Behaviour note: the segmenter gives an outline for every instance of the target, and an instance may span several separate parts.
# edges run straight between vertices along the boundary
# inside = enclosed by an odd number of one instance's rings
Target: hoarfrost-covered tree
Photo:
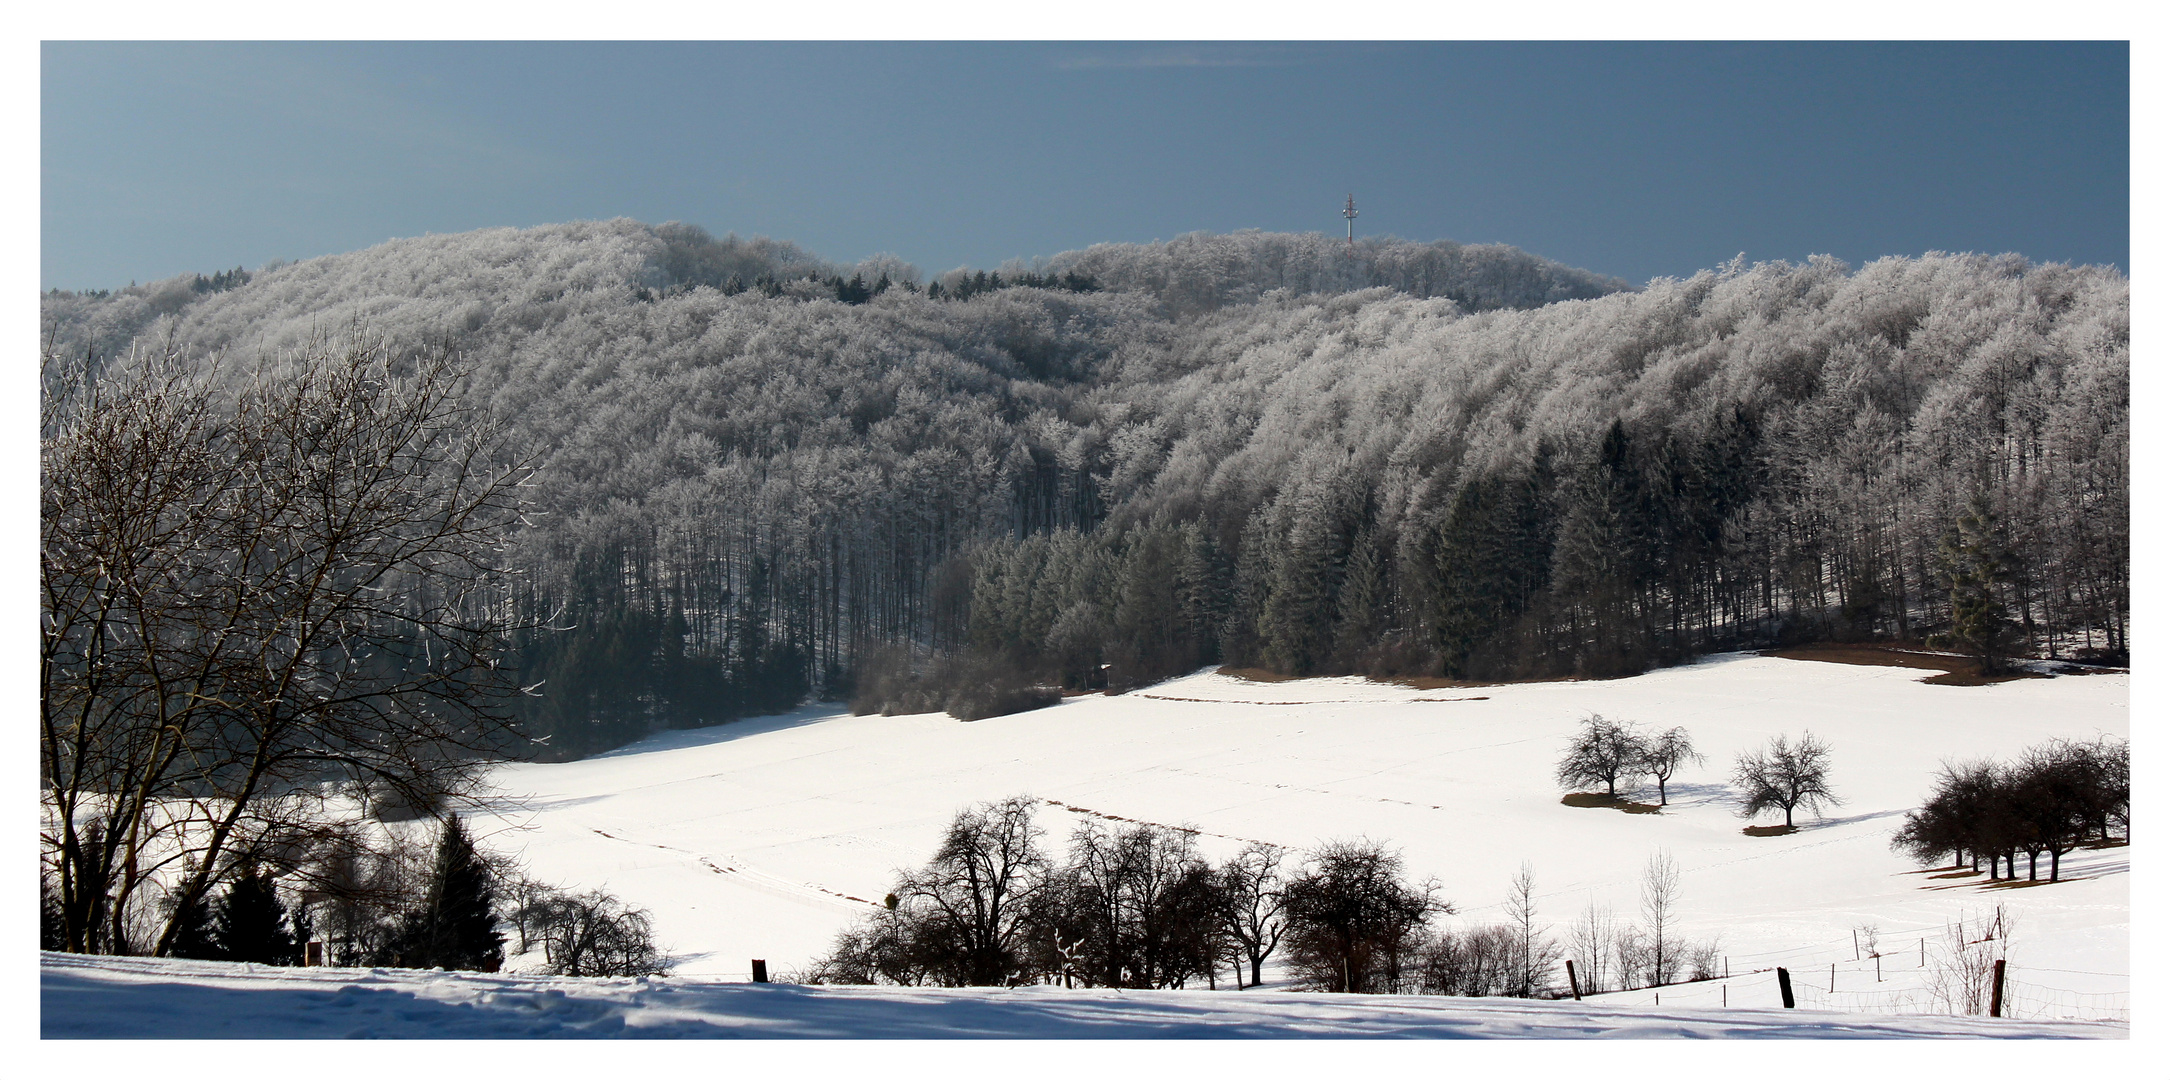
[[[570,755],[855,688],[900,647],[922,661],[963,652],[1000,652],[1026,685],[1146,679],[1202,663],[1483,680],[1635,672],[1703,653],[1830,638],[1909,639],[1950,628],[2002,651],[2118,663],[2129,654],[2130,284],[2115,268],[2034,264],[2005,254],[1727,265],[1634,289],[1502,248],[1253,233],[1099,247],[993,273],[953,273],[939,299],[905,288],[906,266],[829,264],[789,244],[620,220],[420,238],[248,273],[40,297],[49,352],[101,371],[135,344],[165,341],[197,361],[233,347],[303,349],[314,329],[358,311],[403,348],[444,341],[460,350],[470,406],[540,465],[534,509],[506,556],[528,574],[511,598],[520,685],[538,688],[515,705],[548,754]],[[1983,590],[1980,558],[1938,559],[1941,536],[1984,494],[2006,570]],[[1132,536],[1195,528],[1172,619],[1164,546]],[[987,569],[1031,548],[1020,573]]]
[[[1987,914],[1978,916],[1962,911],[1957,919],[1947,923],[1934,951],[1929,952],[1929,968],[1925,981],[1930,996],[1953,1015],[1982,1015],[1988,1013],[1994,990],[1994,977],[1996,962],[2006,959],[2018,919],[2000,903]]]

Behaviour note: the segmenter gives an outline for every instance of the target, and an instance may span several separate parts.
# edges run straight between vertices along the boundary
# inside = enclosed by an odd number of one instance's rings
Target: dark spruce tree
[[[1549,454],[1540,454],[1537,464],[1518,474],[1480,476],[1461,486],[1429,546],[1429,573],[1418,572],[1419,585],[1428,598],[1428,619],[1442,674],[1452,678],[1482,678],[1513,672],[1517,646],[1503,637],[1549,584],[1554,526],[1550,512],[1551,478]]]
[[[1576,671],[1584,675],[1609,676],[1638,673],[1648,665],[1646,590],[1653,578],[1654,551],[1651,507],[1635,444],[1624,424],[1616,418],[1599,442],[1594,460],[1570,475],[1561,492],[1562,514],[1557,534],[1551,583],[1553,595],[1566,619],[1567,647]]]
[[[168,956],[180,959],[222,959],[227,958],[214,932],[211,905],[207,897],[199,896],[182,905],[176,924],[177,928],[168,950]]]
[[[457,814],[448,816],[439,840],[427,890],[421,906],[409,913],[402,935],[402,947],[398,950],[403,964],[414,967],[439,967],[456,970],[496,970],[503,959],[503,936],[496,930],[495,891],[488,868],[481,862]]]
[[[270,872],[255,865],[244,865],[213,914],[213,934],[217,948],[225,960],[294,967],[299,961],[299,951],[293,934],[288,930],[288,912],[278,897]]]
[[[1948,587],[1952,616],[1949,632],[1931,637],[1931,644],[1957,649],[1976,659],[1983,674],[1999,671],[2018,642],[2003,596],[2016,571],[2016,563],[2002,526],[1987,496],[1976,494],[1941,538],[1936,553],[1938,568]]]

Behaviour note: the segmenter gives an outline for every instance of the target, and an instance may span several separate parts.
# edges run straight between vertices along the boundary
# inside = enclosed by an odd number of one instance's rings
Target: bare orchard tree
[[[1413,884],[1403,880],[1403,857],[1375,841],[1329,841],[1307,855],[1305,866],[1283,888],[1289,925],[1290,966],[1300,983],[1314,990],[1357,993],[1400,992],[1407,976],[1413,975],[1433,915],[1453,913],[1452,905],[1436,899],[1437,882],[1429,879]]]
[[[1695,750],[1687,730],[1683,727],[1676,726],[1667,730],[1649,735],[1639,740],[1641,748],[1641,771],[1651,776],[1658,784],[1661,806],[1667,805],[1666,783],[1682,765],[1691,763],[1699,765],[1705,762],[1705,756]]]
[[[179,928],[175,918],[131,935],[126,916],[163,885],[176,913],[196,905],[235,858],[296,843],[326,820],[325,792],[366,784],[426,807],[457,786],[509,736],[497,650],[505,627],[503,543],[518,514],[524,471],[492,463],[495,430],[462,402],[456,357],[444,351],[399,356],[375,344],[314,349],[275,370],[240,373],[166,353],[90,372],[47,359],[41,459],[41,853],[57,879],[64,944],[71,951],[165,953]]]
[[[1254,841],[1220,868],[1219,875],[1226,934],[1250,969],[1250,985],[1261,983],[1263,963],[1278,947],[1288,923],[1284,915],[1280,866],[1285,850],[1274,845]],[[1239,966],[1238,989],[1243,989]]]
[[[1048,858],[1037,844],[1044,831],[1033,823],[1034,799],[1017,796],[993,803],[983,803],[956,814],[940,847],[927,865],[904,875],[895,892],[925,951],[940,958],[929,978],[943,985],[1007,986],[1027,974],[1024,953],[1034,903],[1049,879]]]
[[[1571,739],[1566,753],[1557,766],[1556,777],[1561,786],[1571,789],[1603,782],[1608,796],[1617,797],[1617,785],[1624,780],[1631,780],[1645,768],[1643,745],[1632,725],[1609,720],[1598,714],[1591,714],[1580,722],[1582,727]]]
[[[1083,978],[1085,985],[1141,989],[1182,987],[1190,977],[1209,976],[1225,950],[1214,870],[1195,851],[1194,831],[1143,822],[1111,830],[1089,820],[1079,825],[1070,842],[1070,860],[1053,879],[1048,903],[1040,906],[1038,940],[1052,944],[1065,978]]]
[[[615,897],[597,889],[579,893],[553,892],[535,902],[535,909],[526,914],[532,931],[543,947],[546,972],[553,975],[626,977],[667,973],[673,964],[657,943],[648,911],[627,907]]]
[[[1775,736],[1766,751],[1743,754],[1737,759],[1734,780],[1743,790],[1740,813],[1749,819],[1767,810],[1778,809],[1785,813],[1785,827],[1792,828],[1794,809],[1802,808],[1819,813],[1825,805],[1839,805],[1843,802],[1831,791],[1828,780],[1830,746],[1805,731],[1799,742],[1790,744],[1784,735]]]

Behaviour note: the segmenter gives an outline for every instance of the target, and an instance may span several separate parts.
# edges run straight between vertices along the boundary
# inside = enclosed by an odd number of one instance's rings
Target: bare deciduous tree
[[[1581,720],[1581,728],[1571,740],[1566,754],[1557,766],[1556,777],[1561,786],[1571,788],[1603,782],[1608,796],[1617,796],[1617,784],[1624,780],[1631,780],[1645,768],[1642,744],[1630,725],[1608,720],[1596,713]]]
[[[1948,924],[1936,950],[1930,953],[1926,983],[1931,996],[1954,1015],[1979,1015],[1988,1012],[1992,993],[1995,962],[2007,955],[2015,920],[2000,903],[1988,915],[1973,921],[1963,913],[1959,919]]]
[[[1675,929],[1680,891],[1678,868],[1668,853],[1661,851],[1652,855],[1646,864],[1641,890],[1641,906],[1645,921],[1644,941],[1648,950],[1648,973],[1652,985],[1665,985],[1673,981],[1681,964],[1680,947]]]
[[[952,821],[942,844],[928,865],[904,876],[897,890],[901,905],[909,910],[920,936],[940,939],[934,951],[947,959],[943,970],[935,974],[935,981],[955,985],[1008,985],[1026,972],[1022,952],[1034,900],[1046,886],[1049,869],[1047,857],[1037,845],[1043,831],[1033,823],[1034,800],[1020,795],[961,811]]]
[[[1263,962],[1277,949],[1286,927],[1279,869],[1284,849],[1264,843],[1251,843],[1220,869],[1226,931],[1250,969],[1251,986],[1261,982]],[[1238,990],[1244,986],[1239,977]]]
[[[1587,994],[1603,992],[1613,988],[1613,976],[1620,930],[1618,920],[1611,909],[1598,906],[1593,900],[1571,926],[1569,932],[1569,951],[1576,964],[1580,992]]]
[[[1641,769],[1655,780],[1660,792],[1660,806],[1668,805],[1666,784],[1675,772],[1686,763],[1702,764],[1706,759],[1704,755],[1696,751],[1686,728],[1678,726],[1641,738]]]
[[[1327,842],[1308,856],[1304,869],[1284,888],[1292,966],[1305,984],[1330,992],[1397,992],[1405,964],[1414,957],[1432,915],[1452,912],[1452,906],[1436,899],[1437,883],[1429,880],[1413,885],[1404,881],[1401,856],[1370,840]]]
[[[1742,788],[1741,815],[1751,818],[1769,809],[1781,809],[1785,815],[1785,826],[1791,828],[1796,807],[1820,813],[1823,806],[1843,804],[1832,791],[1828,781],[1830,746],[1810,734],[1804,733],[1798,743],[1789,743],[1784,735],[1775,736],[1766,751],[1743,754],[1737,759],[1734,780]]]
[[[673,966],[656,942],[649,912],[624,906],[617,898],[593,889],[582,893],[553,892],[536,902],[525,918],[544,948],[546,971],[552,975],[626,977],[665,973]]]
[[[131,934],[130,919],[163,886],[173,912],[188,911],[235,860],[294,845],[324,825],[327,795],[368,783],[427,807],[455,788],[508,737],[497,652],[504,628],[502,542],[517,516],[524,471],[491,464],[494,429],[462,403],[455,357],[442,351],[403,356],[359,342],[342,350],[314,349],[282,368],[241,375],[167,353],[93,372],[48,366],[42,433],[40,725],[44,859],[57,877],[64,946],[75,951],[164,953],[179,927],[171,916]]]
[[[1523,997],[1536,997],[1549,990],[1552,980],[1552,966],[1562,957],[1560,948],[1550,935],[1549,927],[1537,925],[1532,865],[1525,861],[1510,884],[1510,891],[1505,905],[1509,926],[1515,938],[1514,994]]]
[[[1070,862],[1052,879],[1050,903],[1041,906],[1044,938],[1050,934],[1064,960],[1064,975],[1082,977],[1088,985],[1134,988],[1178,988],[1192,977],[1208,975],[1225,951],[1221,938],[1222,914],[1214,871],[1195,851],[1194,832],[1145,823],[1111,831],[1088,820],[1072,836]]]
[[[1519,941],[1515,926],[1496,924],[1459,931],[1443,930],[1431,936],[1419,952],[1419,992],[1457,996],[1521,996],[1522,979]]]

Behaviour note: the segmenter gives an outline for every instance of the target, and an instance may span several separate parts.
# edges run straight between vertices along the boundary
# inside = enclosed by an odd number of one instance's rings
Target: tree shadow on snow
[[[1814,817],[1804,820],[1797,813],[1796,818],[1797,831],[1814,831],[1861,823],[1884,818],[1903,817],[1907,811],[1903,809],[1891,809],[1838,817]]]
[[[1738,796],[1729,784],[1699,784],[1674,781],[1667,784],[1667,808],[1687,806],[1702,806],[1735,801]],[[1642,794],[1653,797],[1657,792],[1653,786],[1645,788]]]
[[[851,717],[848,707],[836,702],[809,704],[786,713],[735,720],[707,727],[659,732],[628,745],[582,759],[586,761],[603,760],[710,746],[742,738],[798,728],[825,721]]]

